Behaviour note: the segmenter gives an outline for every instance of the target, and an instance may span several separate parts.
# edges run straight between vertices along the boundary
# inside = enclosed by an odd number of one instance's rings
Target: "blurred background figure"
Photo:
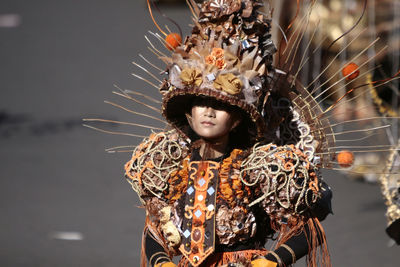
[[[297,64],[302,64],[298,77],[304,86],[316,81],[315,95],[320,96],[320,102],[324,107],[333,106],[330,116],[340,123],[350,123],[372,128],[387,123],[393,125],[392,131],[382,131],[375,141],[382,144],[388,137],[389,143],[393,146],[397,143],[398,131],[398,122],[397,118],[399,113],[399,84],[397,79],[378,87],[374,86],[374,81],[382,81],[396,74],[399,69],[400,53],[400,30],[399,26],[400,8],[400,2],[391,0],[354,0],[346,1],[336,0],[315,2],[308,20],[304,18],[309,9],[298,9],[287,0],[278,2],[275,11],[280,13],[281,17],[282,32],[288,28],[293,32],[301,28],[306,30],[297,55]],[[353,170],[349,173],[349,177],[377,183],[376,166],[384,166],[387,159],[377,151],[356,155]],[[275,28],[276,39],[280,41],[280,48],[284,49],[286,42],[279,29]],[[282,12],[282,6],[293,8],[288,13],[286,8]],[[380,116],[392,118],[387,121]],[[372,144],[374,140],[365,140]],[[303,61],[307,57],[308,62]]]
[[[370,81],[375,78],[387,78],[398,71],[399,61],[399,47],[400,47],[398,18],[400,13],[400,2],[391,0],[355,0],[343,1],[339,0],[317,1],[313,4],[313,9],[308,21],[304,22],[300,19],[310,10],[304,9],[299,10],[303,14],[298,14],[298,19],[291,21],[295,16],[297,10],[295,5],[290,5],[290,0],[279,2],[286,7],[292,7],[291,12],[281,13],[281,23],[283,29],[289,26],[293,28],[300,27],[306,28],[303,23],[307,24],[304,40],[301,44],[303,51],[298,54],[299,58],[305,51],[311,59],[303,68],[299,77],[303,84],[306,85],[321,73],[323,67],[328,67],[321,80],[329,81],[320,89],[329,88],[329,91],[325,93],[328,101],[334,102],[344,95],[350,89]],[[366,89],[361,90],[355,90],[353,94],[348,94],[333,112],[334,117],[338,120],[347,120],[351,118],[368,118],[376,115],[376,109],[372,106],[374,96]],[[390,97],[386,96],[389,105],[397,106],[398,98],[398,90],[394,81],[387,90],[379,88],[379,96],[384,96],[383,91],[393,91]],[[350,63],[355,63],[361,75],[358,77],[343,79],[343,72],[339,72]],[[276,11],[282,11],[279,6]],[[285,44],[283,39],[281,45]]]

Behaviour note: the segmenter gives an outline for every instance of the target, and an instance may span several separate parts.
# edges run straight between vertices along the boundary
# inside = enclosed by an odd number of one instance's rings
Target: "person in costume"
[[[291,81],[272,66],[272,57],[276,50],[269,33],[271,20],[261,13],[262,1],[238,0],[208,0],[197,6],[193,1],[189,1],[196,19],[192,34],[185,39],[183,43],[173,47],[171,57],[160,57],[167,65],[166,76],[160,90],[163,97],[162,112],[172,129],[162,132],[154,133],[136,148],[130,161],[125,165],[126,177],[139,196],[146,211],[146,223],[143,235],[141,266],[171,267],[176,265],[171,261],[174,256],[181,255],[178,266],[289,266],[307,254],[307,266],[330,265],[324,232],[320,223],[331,211],[330,201],[332,196],[331,190],[319,176],[318,167],[323,159],[315,154],[325,145],[323,132],[311,131],[309,124],[318,124],[308,112],[299,109],[298,91],[291,89]],[[317,258],[318,250],[322,256]]]

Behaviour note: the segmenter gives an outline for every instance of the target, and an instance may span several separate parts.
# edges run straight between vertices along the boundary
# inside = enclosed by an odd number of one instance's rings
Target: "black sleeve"
[[[330,212],[332,215],[332,208],[331,204],[332,194],[331,188],[323,181],[322,180],[320,187],[321,197],[311,208],[311,212],[315,218],[316,217],[320,221],[324,220]]]
[[[292,250],[295,255],[295,259],[297,260],[308,254],[309,250],[309,245],[312,241],[312,235],[311,237],[309,226],[306,224],[303,231],[298,235],[292,237],[284,244]],[[331,204],[332,193],[330,187],[324,182],[322,182],[321,189],[322,194],[318,202],[314,204],[311,210],[312,215],[317,218],[321,221],[325,219],[329,213],[332,213]],[[274,251],[280,258],[285,266],[293,263],[293,256],[287,248],[281,246]],[[269,260],[276,262],[278,260],[271,254],[267,254],[266,257]],[[322,242],[318,234],[318,246]],[[319,227],[314,224],[314,227]]]
[[[145,238],[145,250],[146,256],[150,266],[154,266],[156,262],[158,263],[171,261],[167,259],[168,255],[165,251],[163,247],[152,237],[151,233],[147,232]],[[160,258],[164,258],[158,261],[156,260]],[[156,254],[157,252],[157,256],[151,257]]]
[[[311,242],[311,237],[308,225],[305,225],[304,230],[298,235],[291,237],[288,241],[283,244],[291,248],[295,255],[295,259],[297,260],[308,254],[309,250],[309,242]],[[290,251],[282,246],[281,246],[274,251],[279,257],[284,265],[287,266],[293,263],[293,256]],[[273,254],[268,254],[264,257],[271,261],[277,262],[277,260]],[[318,244],[320,244],[321,239],[318,239]]]

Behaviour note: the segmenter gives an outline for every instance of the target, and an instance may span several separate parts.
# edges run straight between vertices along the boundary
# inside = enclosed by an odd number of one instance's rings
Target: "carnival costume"
[[[320,223],[331,211],[330,205],[331,191],[318,174],[318,167],[328,165],[333,155],[330,127],[324,121],[316,119],[322,112],[311,96],[297,84],[294,77],[272,66],[272,58],[276,50],[270,35],[271,19],[258,10],[262,7],[262,1],[238,0],[208,0],[199,6],[193,1],[189,1],[195,18],[192,34],[185,39],[183,43],[174,48],[170,57],[160,56],[167,66],[165,78],[159,90],[163,96],[162,113],[173,129],[153,134],[136,148],[131,159],[125,166],[127,179],[139,196],[146,210],[146,222],[142,252],[146,254],[150,266],[173,266],[171,260],[174,255],[182,255],[178,266],[287,266],[308,254],[308,266],[315,266],[319,263],[326,266],[330,264],[324,232]],[[224,156],[217,158],[202,158],[196,145],[199,139],[192,131],[185,116],[197,98],[205,98],[241,112],[242,122],[230,135],[238,142],[231,142]],[[274,248],[270,250],[263,248],[267,240],[274,240]],[[322,256],[317,258],[319,248]]]
[[[148,95],[136,91],[119,89],[116,94],[159,112],[157,108],[136,99],[137,95],[161,106],[161,112],[167,122],[167,127],[159,128],[133,123],[101,119],[85,119],[89,121],[123,124],[159,130],[147,137],[135,148],[131,160],[125,164],[125,176],[138,195],[146,211],[146,221],[142,241],[141,266],[173,267],[172,257],[181,255],[178,266],[237,266],[270,267],[290,265],[307,254],[307,266],[331,266],[324,232],[320,223],[331,211],[332,191],[319,175],[319,169],[347,169],[354,165],[354,153],[367,153],[373,150],[384,152],[391,151],[387,166],[374,166],[376,173],[381,173],[381,183],[388,210],[388,234],[400,244],[399,174],[395,167],[399,159],[399,144],[370,146],[360,146],[352,142],[369,139],[377,130],[386,129],[391,125],[379,125],[371,128],[334,131],[334,127],[354,120],[331,124],[329,118],[341,100],[354,90],[365,87],[377,88],[392,81],[400,72],[389,78],[366,83],[350,89],[334,103],[323,110],[319,105],[328,97],[329,83],[348,85],[366,75],[360,68],[368,63],[368,58],[359,65],[351,61],[368,50],[366,48],[346,63],[342,70],[342,77],[335,81],[340,70],[322,82],[320,78],[326,73],[330,63],[305,86],[298,81],[299,74],[310,58],[308,50],[317,29],[315,28],[304,54],[300,55],[299,49],[308,26],[315,0],[303,1],[305,12],[299,12],[298,0],[296,15],[282,35],[282,40],[277,49],[271,39],[272,9],[268,5],[264,9],[262,0],[206,0],[201,5],[192,0],[186,0],[192,13],[194,26],[191,34],[183,40],[178,33],[165,34],[155,21],[148,1],[150,14],[157,27],[167,37],[163,40],[159,34],[151,33],[172,53],[168,56],[162,52],[146,37],[152,52],[167,65],[163,70],[141,56],[144,61],[165,75],[162,81],[144,67],[134,62],[135,65],[160,83],[159,87],[139,75],[133,75],[157,88],[162,96],[162,102]],[[241,118],[240,122],[229,134],[229,144],[221,157],[210,157],[199,151],[206,142],[190,126],[188,116],[199,101],[205,105],[234,114]],[[144,113],[131,110],[114,103],[107,103],[134,114],[163,121]],[[139,137],[138,134],[109,131],[86,125],[103,132]],[[336,137],[356,133],[364,135],[340,139]],[[345,35],[343,34],[329,45],[327,50]],[[334,58],[339,57],[346,49],[341,49]],[[366,118],[386,122],[378,118]]]

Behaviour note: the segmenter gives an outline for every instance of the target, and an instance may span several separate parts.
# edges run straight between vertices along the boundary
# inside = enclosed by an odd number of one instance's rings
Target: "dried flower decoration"
[[[218,69],[224,69],[226,66],[225,60],[223,59],[217,59],[214,64]]]
[[[231,73],[228,73],[224,74],[218,75],[213,84],[215,89],[221,90],[232,95],[236,95],[240,93],[243,85],[240,79],[233,74]]]
[[[202,76],[201,71],[195,68],[187,68],[183,69],[180,75],[181,80],[184,85],[188,86],[192,85],[193,86],[197,86],[197,87],[201,85],[203,81],[202,80]]]
[[[226,64],[224,56],[225,51],[221,48],[213,48],[211,54],[208,55],[205,60],[207,64],[214,65],[219,69],[224,69],[226,66]]]

